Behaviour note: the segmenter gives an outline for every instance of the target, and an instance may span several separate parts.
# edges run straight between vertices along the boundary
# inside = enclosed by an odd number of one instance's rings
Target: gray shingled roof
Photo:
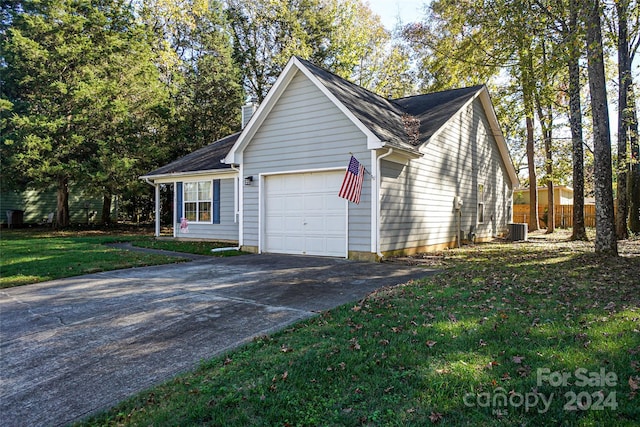
[[[179,159],[157,169],[144,176],[150,176],[163,175],[175,173],[204,171],[220,169],[229,169],[231,166],[222,162],[240,135],[240,131],[217,141],[209,145],[195,151]]]
[[[322,83],[346,107],[373,133],[383,142],[404,148],[415,150],[415,146],[425,142],[470,99],[484,86],[476,86],[391,100],[386,99],[317,66],[308,61],[298,58]],[[406,116],[419,120],[419,128],[420,132],[417,138],[417,144],[412,141],[405,126]]]
[[[376,136],[385,144],[416,152],[417,146],[425,142],[457,112],[460,108],[484,86],[476,86],[433,93],[392,100],[386,99],[317,66],[308,61],[298,58],[303,65],[347,108]],[[230,165],[221,163],[241,134],[237,133],[224,138],[151,172],[144,176],[152,176],[186,172],[192,172],[230,168]],[[412,122],[419,128],[419,134],[412,138],[405,123]]]
[[[433,93],[420,95],[394,100],[393,102],[401,106],[406,113],[418,119],[420,123],[420,142],[424,143],[454,115],[470,99],[480,90],[485,86],[479,85],[476,86]]]

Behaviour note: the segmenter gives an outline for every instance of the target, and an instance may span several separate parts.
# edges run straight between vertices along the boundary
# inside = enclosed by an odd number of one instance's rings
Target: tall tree
[[[604,63],[604,59],[601,24],[601,6],[599,0],[585,0],[586,8],[586,41],[587,49],[589,82],[594,132],[594,164],[596,214],[596,229],[595,250],[600,253],[617,255],[617,243],[614,216],[612,177],[611,143],[609,127],[609,120]]]
[[[640,174],[634,166],[634,152],[637,152],[638,139],[637,130],[637,112],[635,106],[633,83],[633,76],[631,66],[640,43],[640,28],[638,28],[638,3],[633,0],[617,0],[615,4],[615,15],[618,21],[610,20],[610,35],[616,41],[618,57],[618,145],[617,188],[618,212],[616,219],[616,230],[619,240],[628,237],[628,229],[640,233],[640,187]]]
[[[122,123],[140,116],[149,105],[140,99],[143,92],[148,93],[157,78],[153,67],[134,66],[148,56],[133,16],[124,0],[44,0],[39,1],[24,1],[11,14],[11,24],[2,40],[3,61],[0,70],[2,81],[2,97],[12,105],[2,137],[3,150],[9,147],[10,168],[2,171],[23,177],[29,186],[43,188],[53,185],[57,188],[57,223],[62,227],[69,223],[68,199],[70,184],[81,182],[86,186],[98,185],[92,178],[104,172],[108,175],[132,163],[125,162],[107,172],[101,169],[103,157],[100,153],[110,153],[115,144],[123,160],[131,156],[126,144],[116,141],[115,131],[122,131]],[[127,97],[122,87],[146,78]],[[132,118],[126,117],[124,113],[131,113]]]
[[[580,72],[581,44],[581,36],[578,29],[582,27],[578,25],[578,0],[569,0],[569,11],[568,24],[564,30],[564,43],[566,47],[566,56],[568,64],[569,80],[569,119],[571,132],[572,146],[573,184],[574,193],[573,198],[573,217],[572,240],[587,240],[584,216],[584,165],[582,120]]]
[[[3,148],[11,147],[12,168],[6,172],[22,175],[33,186],[47,187],[53,183],[57,188],[57,223],[63,227],[69,223],[69,185],[91,172],[90,160],[98,150],[99,145],[93,130],[101,125],[96,121],[96,111],[104,107],[106,101],[100,98],[96,89],[113,78],[104,67],[119,54],[130,48],[125,36],[132,22],[121,2],[113,0],[72,2],[63,0],[45,0],[41,1],[23,1],[19,7],[11,11],[11,24],[2,40],[2,96],[12,104],[11,118],[7,122],[7,132],[3,132]]]
[[[631,86],[631,67],[629,51],[628,30],[627,18],[628,0],[618,0],[615,5],[618,18],[618,83],[619,87],[618,94],[618,141],[617,180],[617,200],[616,233],[619,240],[628,238],[627,220],[629,211],[628,206],[627,180],[630,163],[628,157],[629,151],[627,147],[628,143],[628,130],[630,119],[630,112],[628,108],[628,97]]]

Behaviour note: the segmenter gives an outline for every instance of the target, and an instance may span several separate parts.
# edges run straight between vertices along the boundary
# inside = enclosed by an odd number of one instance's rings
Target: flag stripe
[[[361,195],[364,175],[364,166],[358,162],[356,158],[352,156],[348,167],[340,190],[338,196],[346,199],[354,203],[359,204]]]

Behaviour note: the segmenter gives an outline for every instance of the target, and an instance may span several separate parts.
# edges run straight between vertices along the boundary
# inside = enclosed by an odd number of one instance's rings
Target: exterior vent
[[[508,223],[509,231],[509,241],[527,241],[528,225],[525,223]]]
[[[242,129],[244,129],[249,122],[252,116],[258,108],[258,104],[250,100],[244,105],[243,105],[241,110],[242,116]]]

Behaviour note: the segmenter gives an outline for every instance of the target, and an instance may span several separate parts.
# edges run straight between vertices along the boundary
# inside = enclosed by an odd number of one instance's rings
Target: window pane
[[[184,205],[184,216],[187,220],[192,221],[196,221],[196,203],[194,202],[186,202]]]
[[[184,200],[187,201],[196,201],[197,199],[198,192],[197,191],[197,183],[193,182],[187,182],[189,183],[184,183]]]
[[[204,181],[198,183],[198,200],[204,200],[206,201],[211,200],[211,181]]]
[[[479,203],[478,206],[478,223],[483,223],[484,221],[484,205],[483,203]]]
[[[211,222],[211,202],[200,202],[199,205],[199,221]]]

